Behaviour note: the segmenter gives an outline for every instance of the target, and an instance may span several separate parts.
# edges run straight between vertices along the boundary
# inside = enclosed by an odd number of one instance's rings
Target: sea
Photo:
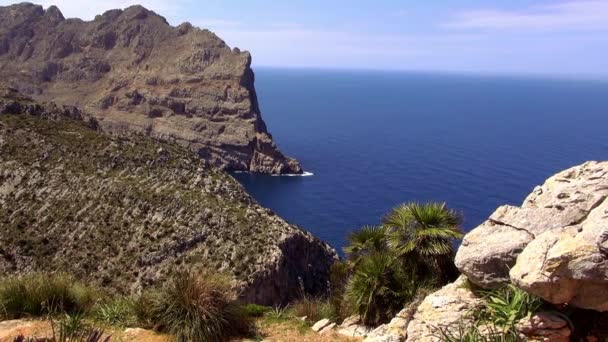
[[[499,206],[504,204],[519,205],[534,188],[556,172],[590,160],[608,160],[608,81],[552,77],[425,73],[405,72],[256,68],[256,88],[263,117],[280,150],[300,161],[306,172],[304,176],[268,176],[242,173],[234,175],[257,201],[289,221],[311,232],[340,251],[344,247],[348,233],[364,225],[378,224],[386,213],[401,203],[439,201],[460,212],[464,218],[463,228],[466,232],[481,223]]]

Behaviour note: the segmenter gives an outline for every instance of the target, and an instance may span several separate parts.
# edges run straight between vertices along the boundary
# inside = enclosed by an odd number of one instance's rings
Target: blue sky
[[[212,29],[229,44],[252,52],[255,66],[332,68],[501,73],[528,73],[608,78],[608,0],[400,0],[323,0],[292,0],[288,1],[264,0],[147,0],[135,1],[113,0],[90,2],[79,0],[39,0],[44,7],[54,4],[58,5],[66,17],[79,17],[91,20],[95,14],[111,8],[122,8],[135,3],[140,3],[164,16],[173,24],[189,21],[197,26]],[[0,4],[8,4],[14,1],[0,0]]]

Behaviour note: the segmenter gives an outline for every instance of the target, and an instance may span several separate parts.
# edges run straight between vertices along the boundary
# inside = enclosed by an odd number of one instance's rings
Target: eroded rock
[[[96,117],[104,130],[114,134],[135,132],[163,140],[173,141],[196,152],[211,164],[227,170],[239,170],[266,173],[301,173],[302,169],[297,161],[283,155],[274,144],[261,115],[255,90],[250,54],[230,47],[212,32],[196,28],[187,23],[176,27],[170,26],[164,18],[140,6],[132,6],[125,9],[108,11],[91,21],[64,19],[57,7],[48,8],[26,3],[0,7],[0,77],[5,84],[16,88],[40,101],[52,101],[62,105],[72,105],[85,109]]]
[[[470,314],[476,308],[483,305],[484,301],[471,290],[466,277],[462,276],[454,282],[427,296],[418,307],[417,310],[407,328],[407,337],[406,341],[416,341],[431,342],[441,341],[441,331],[457,333],[460,326],[465,326],[471,322]]]
[[[509,270],[514,266],[518,256],[530,242],[544,233],[561,230],[566,227],[580,225],[587,217],[593,209],[602,204],[608,195],[608,163],[589,162],[561,172],[548,179],[543,185],[536,188],[525,200],[521,207],[505,206],[498,208],[487,221],[466,235],[456,257],[456,265],[473,283],[486,288],[495,288],[509,281]]]
[[[565,342],[570,341],[570,337],[572,333],[567,321],[561,317],[555,314],[546,312],[542,312],[523,319],[517,323],[516,328],[521,337],[527,341]]]
[[[601,205],[593,209],[585,219],[579,224],[549,231],[541,234],[525,248],[518,258],[515,266],[511,271],[511,279],[517,286],[550,302],[558,304],[566,303],[582,308],[600,311],[608,311],[608,256],[605,247],[608,236],[608,201],[604,200]]]

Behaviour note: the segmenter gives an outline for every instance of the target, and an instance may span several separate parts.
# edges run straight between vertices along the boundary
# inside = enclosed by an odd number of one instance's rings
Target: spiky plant
[[[413,298],[417,290],[416,280],[414,276],[405,272],[400,261],[395,256],[388,252],[377,252],[363,257],[346,287],[345,298],[349,304],[362,318],[364,324],[375,326],[387,321],[403,308],[404,304]]]
[[[250,322],[243,309],[234,299],[234,293],[232,292],[229,278],[216,274],[202,274],[190,271],[179,271],[173,277],[160,291],[160,295],[154,296],[152,305],[153,317],[158,325],[166,327],[180,342],[195,341],[222,341],[236,335],[249,332]]]
[[[386,230],[384,226],[364,226],[348,235],[348,245],[344,247],[344,251],[349,257],[349,258],[355,262],[365,255],[378,252],[382,252],[387,249]]]
[[[445,282],[456,274],[453,264],[454,242],[464,236],[460,227],[462,217],[456,212],[447,208],[445,203],[431,202],[423,204],[413,202],[400,205],[392,210],[383,220],[383,226],[386,230],[388,245],[395,254],[405,259],[410,263],[418,266],[418,274],[435,274],[438,281]]]

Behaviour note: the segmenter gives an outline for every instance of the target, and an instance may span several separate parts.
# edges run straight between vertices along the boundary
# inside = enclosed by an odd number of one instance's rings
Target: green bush
[[[269,307],[255,304],[248,304],[244,306],[244,310],[247,315],[247,316],[252,317],[258,318],[263,316],[271,310]]]
[[[179,271],[160,290],[158,294],[152,297],[152,319],[156,326],[162,327],[175,336],[178,341],[221,341],[233,336],[250,333],[252,326],[250,321],[241,305],[234,298],[234,294],[231,289],[229,278],[215,274],[200,274],[189,271]]]
[[[494,326],[501,329],[506,332],[514,330],[515,325],[522,319],[530,316],[539,311],[543,304],[541,299],[522,290],[510,284],[494,291],[486,292],[485,295],[487,302],[486,306],[481,310],[480,315],[481,319],[490,322]]]
[[[7,319],[15,319],[23,317],[32,317],[61,313],[85,313],[90,311],[97,298],[97,291],[78,282],[73,277],[63,274],[54,274],[34,273],[30,275],[10,277],[0,282],[0,317]]]
[[[138,326],[148,329],[157,328],[156,316],[154,318],[154,310],[155,304],[159,302],[161,294],[158,289],[149,289],[144,291],[139,295],[133,298],[132,302],[132,306],[134,317]]]
[[[99,321],[109,325],[123,327],[130,326],[136,324],[137,319],[136,317],[134,300],[127,297],[117,297],[108,302],[99,304],[94,311],[95,318]]]
[[[352,267],[348,262],[338,261],[333,264],[330,271],[330,288],[328,301],[331,306],[332,312],[336,321],[341,321],[351,315],[353,310],[349,307],[347,302],[344,299],[345,289],[350,277],[352,271]]]
[[[510,331],[505,332],[496,330],[496,329],[489,326],[481,326],[479,325],[467,326],[460,323],[457,327],[450,329],[444,327],[442,328],[438,328],[435,337],[444,342],[521,342],[525,341],[515,333]]]
[[[418,287],[415,277],[407,273],[397,258],[389,253],[375,253],[362,258],[358,266],[346,287],[345,299],[349,304],[361,317],[365,325],[376,326],[389,320],[401,310],[405,304],[412,300],[416,294]]]
[[[403,204],[393,209],[383,220],[383,226],[386,230],[388,244],[391,251],[401,257],[409,267],[414,268],[418,276],[439,286],[455,280],[459,273],[453,263],[454,255],[454,242],[463,237],[460,226],[462,219],[458,213],[448,208],[445,203],[430,202],[422,204],[414,202]]]
[[[111,335],[104,335],[102,330],[94,328],[86,323],[82,314],[66,314],[65,317],[57,322],[51,319],[52,333],[53,337],[49,338],[26,337],[22,334],[14,338],[12,342],[35,342],[39,341],[58,342],[111,342]]]
[[[443,341],[452,342],[467,342],[471,341],[490,342],[508,342],[523,341],[518,335],[515,326],[523,318],[530,317],[541,309],[544,303],[541,299],[530,294],[512,285],[507,285],[499,289],[491,291],[483,292],[487,304],[470,313],[472,324],[466,325],[461,322],[456,327],[438,327],[436,336]]]
[[[326,318],[334,321],[339,319],[334,309],[328,300],[304,297],[292,304],[290,311],[291,314],[296,317],[306,317],[306,321],[310,323],[314,323],[322,319]]]

